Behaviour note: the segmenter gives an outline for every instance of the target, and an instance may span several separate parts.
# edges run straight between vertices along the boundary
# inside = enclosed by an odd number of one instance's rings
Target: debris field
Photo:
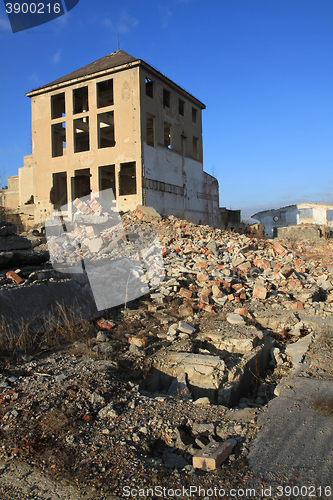
[[[171,216],[164,218],[140,206],[135,210],[121,215],[122,228],[138,252],[158,235],[165,273],[163,282],[150,282],[151,291],[110,309],[91,319],[88,334],[57,349],[44,342],[34,351],[20,352],[16,360],[2,361],[0,377],[0,477],[5,477],[6,464],[13,460],[35,466],[56,481],[67,481],[76,486],[80,498],[122,498],[124,486],[141,488],[171,484],[230,487],[251,485],[256,481],[248,467],[246,460],[253,439],[259,430],[258,417],[265,409],[268,401],[279,395],[282,380],[301,369],[302,376],[332,379],[328,364],[333,318],[333,269],[331,261],[304,260],[284,244],[190,223]],[[82,289],[89,290],[89,280],[53,268],[45,258],[46,249],[44,236],[36,231],[25,236],[27,240],[37,238],[39,243],[32,251],[27,245],[10,259],[10,243],[0,255],[1,290],[25,289],[32,294],[34,288],[46,283],[50,286],[76,279]],[[110,241],[102,231],[90,236],[100,240],[98,247],[90,247],[86,258],[97,261],[109,254]],[[43,256],[44,262],[24,264],[18,253],[27,251]],[[26,498],[48,498],[32,484],[25,491]],[[80,255],[73,261],[74,250],[68,246],[69,235],[60,254],[69,253],[71,265],[79,262]],[[5,224],[0,229],[0,240],[12,237],[12,226]],[[83,223],[78,220],[66,235],[78,232]],[[95,212],[93,218],[104,216]]]

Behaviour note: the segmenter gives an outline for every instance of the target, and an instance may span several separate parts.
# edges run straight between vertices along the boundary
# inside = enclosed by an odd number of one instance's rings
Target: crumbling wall
[[[302,224],[286,227],[282,227],[278,228],[277,233],[277,237],[282,239],[302,241],[305,240],[317,240],[322,238],[329,239],[333,238],[333,227],[325,225],[307,224]]]
[[[219,227],[218,201],[218,183],[216,179],[203,171],[201,163],[190,158],[185,158],[175,152],[160,147],[152,148],[144,144],[145,172],[145,205],[154,207],[157,211],[164,216],[172,215],[192,222]]]

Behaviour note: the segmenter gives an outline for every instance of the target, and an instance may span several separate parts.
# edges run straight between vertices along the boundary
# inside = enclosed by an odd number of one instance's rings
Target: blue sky
[[[134,57],[143,59],[202,101],[207,107],[203,114],[204,169],[220,181],[220,206],[241,210],[244,218],[257,211],[302,202],[333,203],[333,0],[193,0],[124,0],[117,2],[110,0],[80,0],[77,6],[64,16],[41,26],[13,34],[7,19],[4,4],[0,3],[0,108],[1,112],[0,163],[2,185],[6,184],[5,176],[16,175],[19,167],[23,166],[23,155],[31,154],[31,121],[30,100],[24,93],[47,83],[117,50],[119,33],[120,47]]]

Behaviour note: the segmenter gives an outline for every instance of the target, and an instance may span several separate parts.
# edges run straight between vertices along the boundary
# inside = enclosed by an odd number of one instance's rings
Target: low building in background
[[[317,237],[324,237],[329,238],[333,230],[333,205],[310,203],[302,203],[275,209],[267,210],[259,212],[251,216],[253,219],[257,219],[265,228],[265,233],[271,238],[280,237],[299,238],[301,239]]]

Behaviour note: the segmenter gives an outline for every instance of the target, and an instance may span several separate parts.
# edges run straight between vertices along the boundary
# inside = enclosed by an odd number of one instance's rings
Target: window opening
[[[88,87],[86,86],[87,87],[83,87],[76,89],[73,90],[73,114],[76,114],[89,111],[88,102]]]
[[[171,126],[169,123],[165,122],[164,123],[164,146],[170,149],[171,147]]]
[[[136,166],[135,162],[130,162],[128,163],[124,163],[120,165],[119,180],[119,195],[127,195],[136,194]]]
[[[74,120],[74,153],[81,152],[89,150],[89,117],[85,117]]]
[[[151,115],[147,113],[146,118],[146,141],[147,145],[154,147],[154,116]]]
[[[55,209],[59,209],[62,205],[67,205],[68,201],[67,200],[67,172],[61,172],[59,173],[53,173],[52,176],[53,181],[52,186],[50,193],[50,203],[52,203]]]
[[[194,137],[193,138],[193,157],[194,159],[198,159],[198,138]]]
[[[109,79],[111,80],[107,80],[97,83],[97,107],[100,108],[112,105],[114,104],[113,91],[113,79]]]
[[[196,110],[193,106],[192,109],[192,121],[193,123],[197,123],[197,108]]]
[[[179,99],[179,114],[182,116],[184,116],[185,102],[181,99]]]
[[[85,169],[74,170],[74,176],[72,179],[72,191],[74,195],[73,199],[79,198],[90,195],[91,191],[90,186],[90,178],[91,176],[89,167]]]
[[[115,165],[109,165],[103,166],[98,168],[99,176],[99,187],[100,197],[106,201],[110,203],[113,201],[110,190],[111,188],[113,192],[114,199],[116,199],[116,193],[115,170]]]
[[[65,93],[62,93],[51,96],[51,119],[55,119],[65,117]]]
[[[163,90],[163,106],[169,108],[170,106],[170,94],[171,94],[168,90],[164,89]]]
[[[102,148],[113,147],[115,146],[114,123],[114,112],[105,112],[107,113],[98,114],[98,148]]]
[[[329,222],[333,221],[333,210],[327,210],[326,217],[328,222]]]
[[[281,215],[280,219],[281,217],[281,222],[286,222],[286,212],[281,212],[280,216]]]
[[[145,79],[146,95],[149,97],[153,98],[153,81],[151,79],[147,78]]]
[[[59,123],[52,125],[51,124],[52,146],[52,157],[56,157],[63,156],[65,148],[66,148],[66,122],[61,122],[63,123]]]
[[[313,217],[313,209],[311,208],[303,208],[299,209],[299,218],[302,219],[312,219]]]

